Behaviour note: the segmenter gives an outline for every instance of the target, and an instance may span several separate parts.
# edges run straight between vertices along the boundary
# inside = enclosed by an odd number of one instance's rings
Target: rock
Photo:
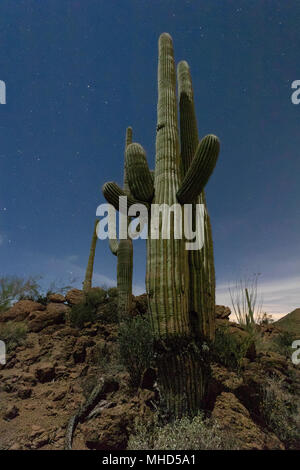
[[[30,316],[30,320],[28,326],[29,331],[34,332],[38,332],[47,327],[51,325],[57,325],[65,323],[66,316],[70,310],[69,307],[61,303],[51,303],[47,305],[46,311],[33,312]]]
[[[126,449],[128,438],[128,427],[133,421],[136,415],[129,404],[125,404],[110,408],[102,409],[102,412],[99,418],[96,418],[88,422],[82,426],[86,445],[89,449],[104,450],[122,450]]]
[[[42,311],[46,309],[46,307],[40,303],[29,300],[21,300],[13,305],[8,311],[0,315],[0,322],[13,321],[24,321],[32,312],[37,311]]]
[[[71,305],[76,305],[82,303],[85,299],[85,295],[83,291],[78,289],[76,289],[74,288],[67,292],[66,296],[65,296],[67,303]]]
[[[53,294],[48,295],[48,301],[54,303],[63,303],[67,300],[66,299],[62,294],[57,293],[53,293]]]
[[[49,442],[49,434],[42,428],[38,426],[34,425],[33,424],[31,433],[29,436],[29,441],[30,441],[26,446],[31,449],[38,449],[48,444]]]
[[[23,387],[18,390],[17,395],[19,398],[24,399],[30,398],[32,393],[32,389],[29,387]]]
[[[32,385],[32,386],[36,385],[37,381],[34,374],[30,373],[24,373],[22,376],[22,380],[24,383],[28,383]]]
[[[36,367],[35,371],[35,375],[39,382],[43,383],[51,381],[55,378],[55,368],[53,364],[49,363],[41,363]]]
[[[236,397],[233,393],[225,392],[218,396],[211,416],[218,421],[220,428],[230,436],[231,436],[238,447],[239,450],[275,450],[284,449],[283,445],[276,436],[268,433],[264,433],[252,420],[249,412]]]
[[[229,391],[233,391],[237,389],[243,382],[243,381],[242,377],[238,375],[234,372],[229,370],[223,366],[215,363],[211,365],[212,377],[212,379],[217,381],[223,386],[224,390]]]
[[[147,313],[148,309],[148,299],[147,294],[141,294],[143,295],[136,296],[134,299],[135,306],[135,310],[140,314],[144,314]]]
[[[231,315],[231,311],[229,307],[216,305],[215,308],[215,317],[218,319],[229,319],[230,315]]]
[[[91,347],[95,344],[94,341],[87,337],[80,337],[76,342],[75,347],[74,345],[73,357],[75,364],[84,362],[86,358],[86,351],[87,347]]]
[[[9,421],[13,419],[19,415],[19,408],[18,408],[14,405],[9,405],[6,409],[3,415],[3,419],[7,421]]]
[[[60,392],[54,393],[54,396],[53,394],[52,399],[54,402],[62,400],[66,395],[67,394],[67,390],[61,390]]]
[[[140,387],[142,389],[154,390],[154,385],[156,381],[157,377],[157,372],[155,368],[149,367],[144,372],[142,376]]]

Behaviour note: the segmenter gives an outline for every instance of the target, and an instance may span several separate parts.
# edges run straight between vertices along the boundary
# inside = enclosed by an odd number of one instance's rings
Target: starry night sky
[[[152,169],[154,164],[157,88],[157,42],[160,32],[167,31],[173,36],[176,62],[185,58],[191,65],[200,135],[216,133],[221,141],[221,152],[216,169],[207,186],[207,199],[213,227],[218,294],[217,301],[228,304],[227,287],[233,281],[259,272],[265,310],[274,313],[285,313],[300,306],[300,189],[299,185],[300,107],[291,103],[291,82],[300,78],[299,47],[300,2],[296,1],[250,0],[111,0],[2,0],[0,6],[0,79],[6,81],[7,104],[0,107],[0,274],[42,275],[45,283],[55,280],[63,284],[75,277],[79,287],[82,281],[87,260],[96,207],[104,201],[100,188],[107,179],[122,182],[124,138],[127,125],[133,126],[134,140],[144,145]],[[99,240],[95,259],[95,284],[114,285],[116,276],[116,259],[111,255],[106,242]],[[144,292],[145,258],[144,241],[135,242],[134,284],[136,293]]]

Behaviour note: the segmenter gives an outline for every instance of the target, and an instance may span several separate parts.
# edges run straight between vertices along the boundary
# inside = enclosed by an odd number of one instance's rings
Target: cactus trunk
[[[132,307],[132,288],[133,266],[133,246],[131,238],[127,238],[119,241],[115,239],[109,240],[110,251],[117,257],[117,278],[118,300],[118,312],[119,320],[121,321],[127,318],[131,311]],[[127,196],[128,200],[128,208],[131,204],[136,202],[131,195],[128,183],[126,167],[124,162],[123,190],[118,187],[115,183],[106,183],[103,187],[103,193],[109,203],[113,205],[117,209],[119,209],[119,196]],[[125,148],[125,153],[127,148],[132,142],[132,130],[129,126],[126,131]],[[129,220],[127,216],[127,227]]]
[[[85,279],[83,283],[83,290],[85,291],[91,289],[92,285],[92,280],[94,263],[95,253],[97,241],[97,228],[98,220],[96,220],[94,224],[93,234],[91,244],[89,257],[87,266],[86,270]]]
[[[147,242],[147,270],[146,285],[149,298],[153,329],[156,337],[175,335],[184,335],[189,333],[188,303],[188,267],[183,239],[174,239],[173,229],[171,225],[171,236],[169,240],[162,239],[162,225],[160,221],[159,232],[159,240],[151,239],[150,233]],[[167,204],[171,206],[178,202],[176,196],[180,184],[179,177],[179,142],[177,116],[176,79],[172,40],[168,33],[160,36],[159,45],[157,125],[156,146],[155,182],[154,186],[155,194],[152,203],[157,204]]]

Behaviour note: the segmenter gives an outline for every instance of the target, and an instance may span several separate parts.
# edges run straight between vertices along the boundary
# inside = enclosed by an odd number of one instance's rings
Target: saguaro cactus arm
[[[199,195],[204,188],[216,165],[220,147],[219,140],[215,135],[208,135],[199,142],[194,158],[183,180],[182,184],[177,193],[177,199],[181,204],[194,202],[196,197]]]
[[[94,224],[93,234],[91,242],[90,252],[87,266],[86,270],[85,279],[83,283],[83,290],[87,290],[91,288],[92,286],[92,282],[93,270],[95,254],[97,239],[97,226],[99,221],[97,219]]]
[[[153,179],[150,171],[148,165],[145,152],[143,148],[140,144],[136,143],[132,143],[127,147],[126,152],[126,172],[131,193],[136,198],[142,201],[146,201],[150,202],[153,198],[154,190]]]
[[[119,203],[119,197],[127,197],[127,208],[125,208],[128,212],[128,209],[134,204],[141,203],[141,201],[135,199],[131,196],[127,194],[124,190],[119,187],[117,183],[113,182],[107,182],[103,185],[102,190],[103,194],[108,203],[110,203],[116,210],[120,210]],[[124,215],[127,215],[127,211],[126,214]]]

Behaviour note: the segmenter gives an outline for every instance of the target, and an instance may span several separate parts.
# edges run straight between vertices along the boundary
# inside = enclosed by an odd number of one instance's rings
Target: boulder
[[[9,321],[16,321],[14,322],[24,321],[32,312],[37,311],[42,311],[46,309],[46,307],[40,303],[29,300],[21,300],[13,305],[9,310],[5,312],[0,315],[0,322]]]
[[[37,311],[32,313],[29,318],[28,329],[32,332],[38,332],[47,327],[53,325],[57,325],[65,323],[66,317],[69,311],[69,307],[61,303],[51,303],[47,305],[46,311]]]
[[[85,295],[83,291],[78,289],[76,289],[74,288],[67,292],[66,296],[65,296],[67,303],[71,305],[76,305],[82,303],[85,299]]]
[[[35,375],[37,379],[40,383],[43,383],[52,381],[55,377],[55,367],[53,364],[49,363],[40,363],[35,369]]]
[[[283,450],[284,446],[275,435],[262,431],[252,420],[249,412],[242,404],[233,393],[227,392],[223,392],[218,396],[211,416],[216,419],[221,429],[232,437],[239,450]]]
[[[4,420],[9,421],[13,419],[19,415],[19,409],[14,405],[9,405],[4,412],[3,417]]]
[[[48,294],[48,301],[54,303],[64,303],[66,300],[66,298],[61,294],[58,293]]]
[[[231,315],[231,311],[229,307],[216,305],[215,308],[215,316],[217,319],[221,319],[225,320],[229,319],[230,315]]]

